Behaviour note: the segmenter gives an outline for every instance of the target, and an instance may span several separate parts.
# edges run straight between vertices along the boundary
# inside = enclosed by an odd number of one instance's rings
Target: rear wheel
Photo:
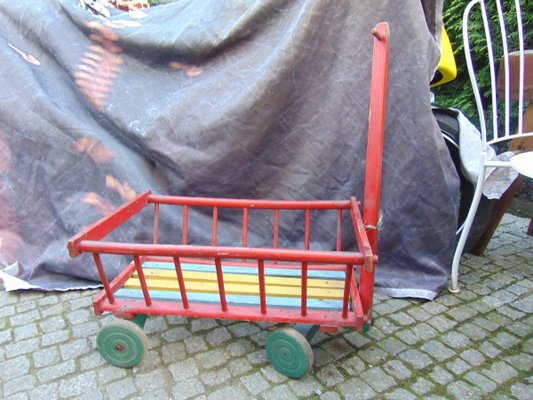
[[[275,369],[286,376],[292,378],[299,378],[311,371],[314,360],[313,352],[309,343],[305,337],[293,328],[284,327],[274,331],[267,337],[266,346],[267,355]]]

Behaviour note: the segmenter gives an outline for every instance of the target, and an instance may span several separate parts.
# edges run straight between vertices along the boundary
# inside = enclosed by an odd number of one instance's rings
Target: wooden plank
[[[190,281],[186,281],[185,286],[188,293],[194,292],[209,293],[218,293],[218,285],[217,281]],[[292,297],[301,297],[301,287],[278,286],[266,285],[266,290],[267,296]],[[228,283],[225,287],[227,294],[252,295],[259,295],[259,286],[256,284]],[[179,291],[179,287],[177,279],[173,280],[159,279],[152,277],[146,277],[146,281],[149,289],[173,291]],[[308,288],[308,296],[313,298],[328,299],[341,299],[343,296],[343,289]],[[131,289],[136,289],[141,288],[139,280],[135,278],[131,278],[125,283],[124,288]]]
[[[339,280],[344,281],[345,277],[345,273],[341,271],[314,270],[310,268],[308,271],[308,277],[314,279],[318,279]],[[270,268],[265,266],[265,276],[284,276],[301,278],[301,271],[299,267],[294,269],[278,268]],[[234,266],[224,263],[223,266],[224,273],[229,273],[253,275],[257,275],[257,268],[252,267]],[[182,271],[191,271],[214,272],[215,268],[214,265],[185,263],[182,263]],[[152,261],[147,261],[143,263],[144,268],[172,270],[174,272],[174,267],[172,263]]]
[[[342,301],[334,300],[308,299],[308,309],[325,310],[338,310],[342,309]],[[301,308],[299,299],[287,297],[273,297],[267,297],[268,307],[292,308],[297,309]],[[260,306],[259,296],[227,295],[227,301],[229,305]],[[188,293],[188,298],[191,303],[200,303],[219,304],[220,300],[218,294],[206,293]],[[158,301],[181,302],[181,297],[179,292],[173,291],[168,291],[150,290],[151,296],[154,301]],[[115,298],[128,299],[132,299],[143,300],[142,291],[135,289],[120,289],[115,294]]]
[[[259,284],[257,275],[226,273],[224,268],[224,282],[227,283]],[[266,285],[281,286],[298,287],[301,282],[300,278],[268,276],[266,276],[265,281]],[[190,281],[216,281],[217,278],[215,272],[198,272],[184,271],[183,276],[186,283]],[[155,278],[163,280],[177,280],[176,271],[151,269],[143,268],[144,273],[146,278]],[[308,279],[308,287],[325,288],[340,289],[344,287],[344,281],[335,280],[313,279]],[[138,278],[136,272],[133,277]]]

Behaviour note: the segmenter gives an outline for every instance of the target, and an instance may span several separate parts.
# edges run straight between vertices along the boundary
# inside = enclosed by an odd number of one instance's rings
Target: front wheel
[[[111,364],[118,367],[129,368],[136,366],[144,357],[148,344],[148,340],[146,334],[138,325],[131,321],[125,320],[115,320],[103,328],[98,335],[97,340],[98,349],[103,358]]]

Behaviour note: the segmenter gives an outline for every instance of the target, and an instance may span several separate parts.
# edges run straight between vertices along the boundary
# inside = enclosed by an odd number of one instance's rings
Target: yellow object
[[[259,295],[259,285],[257,275],[236,274],[224,273],[224,283],[226,294],[247,295]],[[289,277],[273,277],[265,276],[265,286],[267,296],[288,297],[301,297],[301,279]],[[326,300],[341,300],[343,296],[344,281],[320,279],[308,279],[308,297]],[[215,272],[199,272],[183,271],[186,292],[209,293],[218,293],[218,284]],[[145,268],[143,272],[149,289],[180,292],[175,272],[156,269],[149,269]],[[124,285],[124,289],[137,289],[141,288],[136,272]]]
[[[436,87],[451,81],[455,79],[457,75],[457,69],[454,56],[452,47],[448,35],[443,25],[442,29],[441,42],[441,57],[438,66],[437,70],[433,79],[431,83],[431,87]]]

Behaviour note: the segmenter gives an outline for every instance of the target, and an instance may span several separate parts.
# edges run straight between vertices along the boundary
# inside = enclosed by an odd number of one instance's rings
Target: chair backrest
[[[524,136],[533,136],[533,131],[525,131],[523,122],[524,104],[526,100],[533,101],[533,90],[524,90],[527,78],[530,83],[533,76],[533,53],[525,50],[524,41],[523,17],[519,0],[510,1],[494,0],[471,0],[463,13],[463,35],[465,56],[478,112],[482,139],[487,145]],[[480,90],[480,69],[489,67],[490,91],[484,104],[483,95]],[[480,52],[485,44],[487,49]],[[496,62],[500,62],[498,71]]]

